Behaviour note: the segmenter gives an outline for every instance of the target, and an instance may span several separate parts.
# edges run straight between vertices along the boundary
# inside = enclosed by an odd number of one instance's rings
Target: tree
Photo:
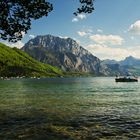
[[[95,0],[79,0],[81,4],[81,8],[80,6],[74,14],[76,15],[76,16],[81,13],[92,13],[94,9],[93,5],[93,1]]]
[[[27,33],[27,32],[31,27],[31,20],[35,20],[40,18],[44,16],[48,16],[48,13],[52,11],[53,9],[53,5],[49,2],[46,1],[48,0],[0,0],[0,36],[3,40],[7,40],[11,42],[16,42],[22,38],[23,37],[23,33]],[[77,15],[84,12],[85,13],[90,13],[94,10],[93,3],[94,0],[80,0],[78,1],[82,4],[81,5],[74,14],[74,15],[78,16]]]

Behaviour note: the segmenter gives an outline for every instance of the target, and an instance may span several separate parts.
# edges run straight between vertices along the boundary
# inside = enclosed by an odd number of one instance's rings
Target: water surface
[[[89,78],[58,78],[36,79],[24,79],[2,80],[0,82],[0,139],[5,140],[14,140],[18,139],[22,140],[45,140],[43,139],[52,140],[112,140],[140,140],[140,82],[132,83],[115,83],[114,78],[96,77],[91,77]]]

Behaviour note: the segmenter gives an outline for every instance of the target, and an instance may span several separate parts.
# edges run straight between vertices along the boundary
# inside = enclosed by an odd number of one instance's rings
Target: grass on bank
[[[11,48],[1,43],[0,44],[0,76],[7,77],[25,76],[28,77],[34,76],[39,77],[50,77],[59,76],[63,76],[63,72],[59,69],[50,65],[39,62],[34,59],[24,52],[16,48]]]

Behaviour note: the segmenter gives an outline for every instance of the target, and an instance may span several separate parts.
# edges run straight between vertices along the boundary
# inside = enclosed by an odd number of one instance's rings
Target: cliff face
[[[90,53],[76,42],[76,41],[70,38],[65,39],[63,38],[57,37],[50,35],[46,35],[44,36],[38,36],[35,38],[28,41],[22,49],[24,51],[37,60],[41,62],[49,64],[60,68],[65,71],[70,72],[83,72],[92,73],[98,75],[108,75],[107,68],[106,64],[105,66],[101,65],[101,63],[100,59],[99,59]]]

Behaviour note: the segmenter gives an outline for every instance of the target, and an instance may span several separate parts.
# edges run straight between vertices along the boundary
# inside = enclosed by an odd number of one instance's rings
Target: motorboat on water
[[[115,81],[118,82],[138,82],[138,77],[135,76],[131,77],[120,77],[116,76]]]

